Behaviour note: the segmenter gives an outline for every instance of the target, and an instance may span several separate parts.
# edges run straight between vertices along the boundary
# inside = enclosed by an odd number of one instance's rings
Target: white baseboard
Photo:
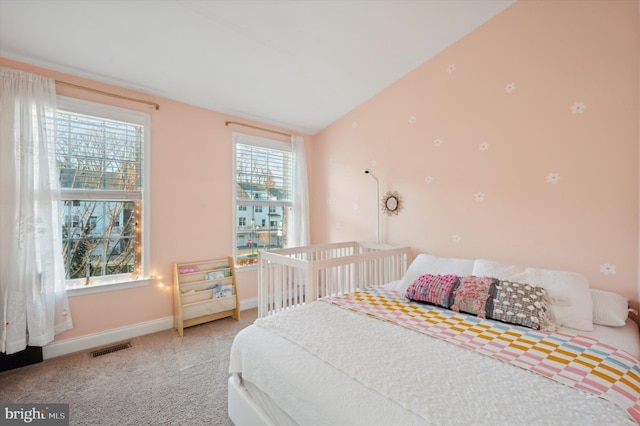
[[[60,341],[55,341],[43,347],[43,359],[48,359],[96,347],[102,346],[156,332],[172,329],[174,325],[174,317],[170,316],[154,320],[87,335]],[[258,298],[240,300],[240,310],[246,310],[258,307]]]
[[[47,359],[67,354],[113,343],[147,334],[158,332],[173,328],[173,316],[163,318],[96,333],[51,343],[43,347],[43,358]]]
[[[256,296],[255,298],[245,299],[240,301],[240,307],[241,311],[256,308],[258,307],[258,299]]]

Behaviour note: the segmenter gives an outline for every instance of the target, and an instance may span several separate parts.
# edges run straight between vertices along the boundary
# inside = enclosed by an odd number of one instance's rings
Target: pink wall
[[[264,136],[272,135],[243,128],[225,126],[225,121],[234,120],[250,124],[252,122],[172,101],[103,84],[0,58],[0,65],[22,70],[97,89],[160,103],[158,112],[148,106],[60,86],[58,94],[151,113],[151,273],[161,278],[154,284],[143,287],[71,297],[70,304],[74,328],[57,336],[57,341],[167,317],[173,315],[172,266],[174,262],[209,259],[231,255],[232,246],[231,161],[231,133],[237,131]],[[257,270],[237,272],[238,295],[241,300],[257,297]]]
[[[381,191],[398,190],[404,197],[404,208],[398,217],[382,217],[383,240],[443,256],[481,257],[543,267],[576,270],[588,275],[594,287],[609,288],[637,300],[638,268],[639,47],[638,1],[546,1],[521,1],[379,94],[308,141],[313,243],[375,239],[375,182],[361,171],[370,167],[381,180]],[[223,124],[234,117],[0,58],[0,64],[103,90],[161,103],[159,112],[137,104],[60,86],[60,94],[152,113],[151,182],[151,268],[160,283],[144,287],[70,298],[75,328],[56,337],[61,340],[172,316],[171,270],[172,262],[229,255],[231,246],[231,129]],[[239,296],[242,300],[257,296],[257,273],[251,271],[238,273]],[[581,114],[571,114],[570,106],[583,101],[587,109]],[[600,267],[615,264],[615,274],[603,274]],[[554,185],[545,179],[554,172],[561,177]],[[504,90],[510,82],[516,85],[512,92]],[[487,141],[488,150],[480,151],[480,143]]]
[[[416,251],[445,256],[492,259],[530,266],[579,271],[587,275],[594,287],[617,291],[632,299],[638,299],[639,62],[639,1],[555,1],[520,1],[313,137],[315,169],[312,209],[312,231],[315,243],[375,238],[376,205],[374,180],[362,173],[369,167],[381,181],[381,193],[396,189],[404,198],[404,208],[398,216],[382,217],[383,242],[412,246]]]

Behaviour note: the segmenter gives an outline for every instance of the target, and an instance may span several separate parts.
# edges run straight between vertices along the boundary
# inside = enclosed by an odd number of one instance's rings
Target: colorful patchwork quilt
[[[546,332],[492,321],[411,301],[403,297],[400,291],[376,289],[369,289],[348,294],[320,299],[346,309],[403,326],[484,354],[600,397],[615,403],[627,411],[636,422],[640,424],[640,361],[623,351],[588,337],[557,332]]]

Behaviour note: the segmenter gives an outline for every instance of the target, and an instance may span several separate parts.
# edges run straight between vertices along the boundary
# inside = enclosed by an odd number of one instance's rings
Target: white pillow
[[[616,293],[595,289],[590,289],[593,303],[593,323],[599,325],[620,327],[625,325],[628,314],[628,299]]]
[[[592,308],[593,304],[589,287],[588,279],[583,275],[573,272],[532,268],[501,263],[482,259],[474,261],[473,275],[480,276],[486,276],[524,283],[545,288],[549,294],[551,301],[551,310],[555,317],[557,325],[587,331],[593,331],[593,315]]]
[[[403,292],[419,277],[426,274],[455,274],[461,276],[466,276],[471,275],[473,268],[474,260],[470,259],[450,258],[437,257],[423,253],[420,253],[413,261],[405,273],[400,283],[397,288]]]
[[[497,262],[483,259],[479,259],[474,262],[472,273],[476,276],[486,276],[504,280],[508,280],[519,281],[515,278],[523,278],[526,272],[526,267]]]

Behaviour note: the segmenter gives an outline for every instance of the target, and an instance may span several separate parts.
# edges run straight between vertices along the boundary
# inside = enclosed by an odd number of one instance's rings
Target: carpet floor
[[[241,311],[241,321],[227,318],[185,329],[182,339],[174,329],[130,339],[133,347],[93,358],[89,353],[96,348],[46,360],[40,363],[11,370],[0,373],[0,401],[7,403],[69,403],[70,425],[233,425],[227,414],[227,385],[230,348],[234,337],[243,328],[253,323],[257,316],[257,309]]]

